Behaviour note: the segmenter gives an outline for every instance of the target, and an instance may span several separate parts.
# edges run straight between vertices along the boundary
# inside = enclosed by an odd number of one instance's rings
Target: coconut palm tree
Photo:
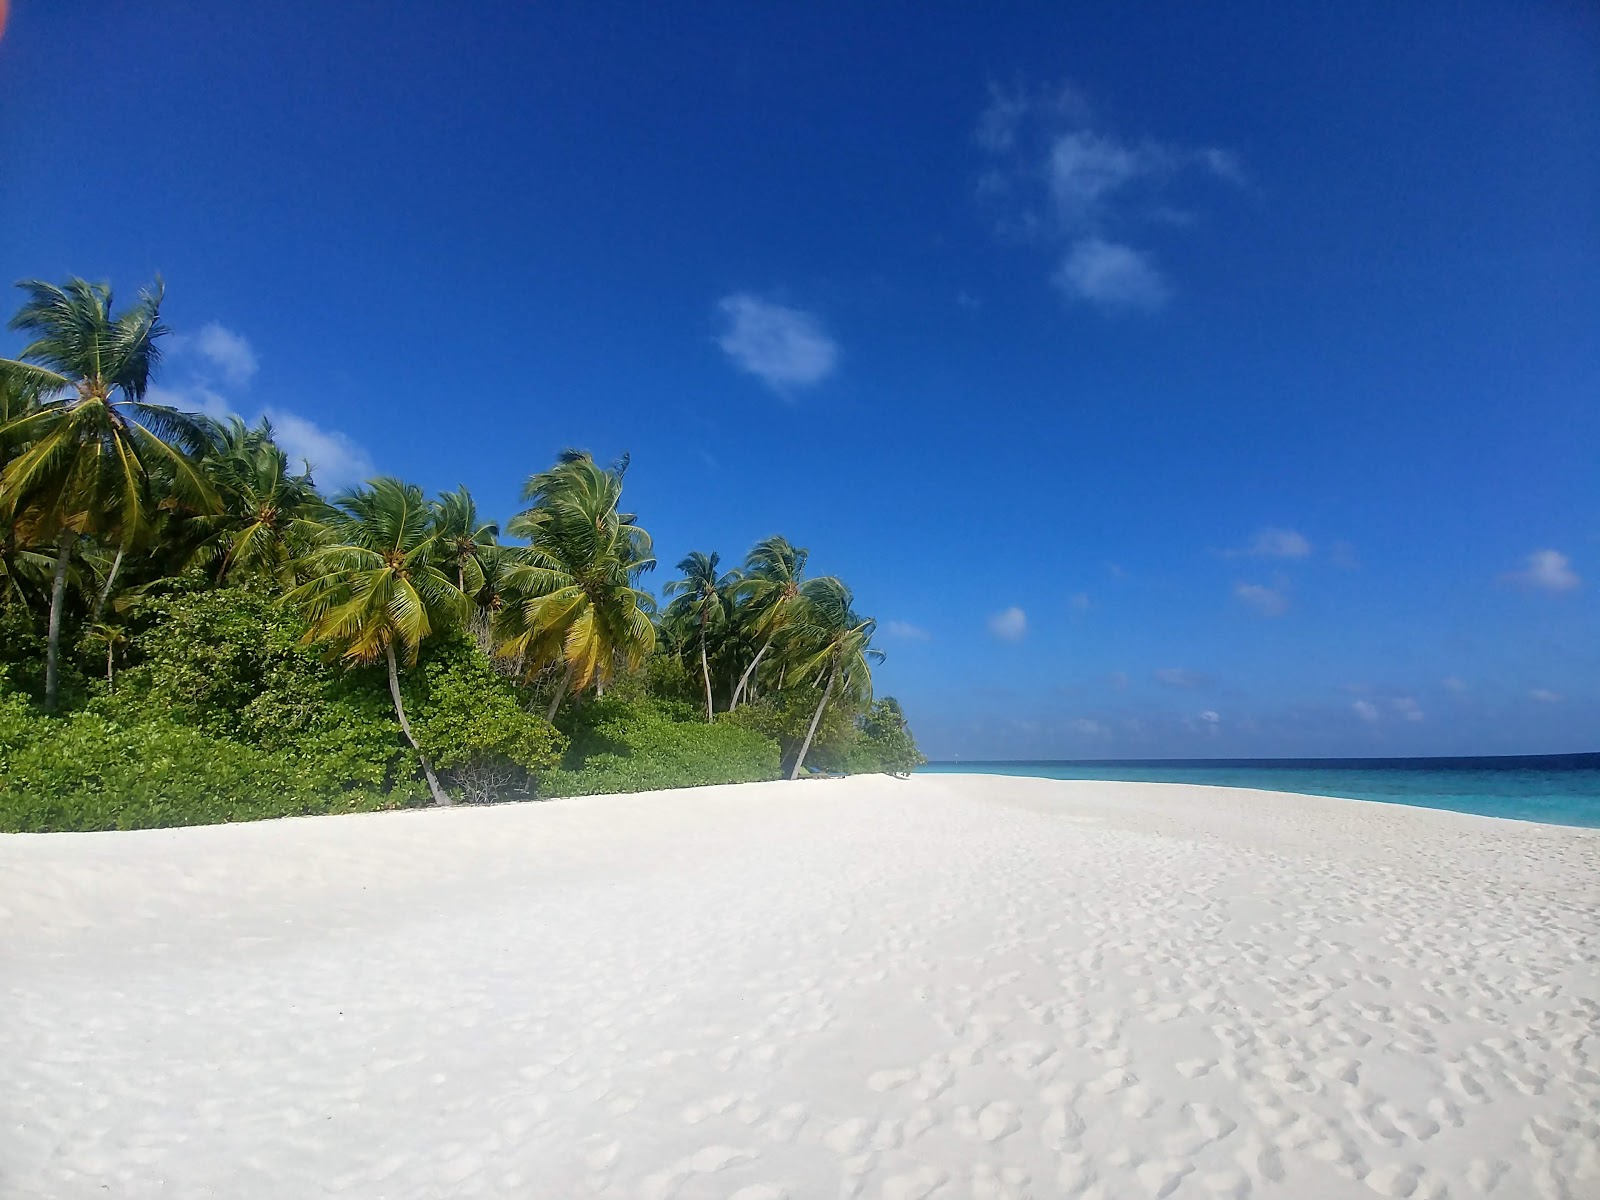
[[[714,720],[714,705],[707,646],[709,632],[722,626],[729,618],[728,595],[738,580],[738,572],[719,573],[720,556],[714,551],[709,555],[694,550],[676,565],[684,577],[667,582],[663,588],[664,595],[677,597],[668,607],[664,616],[673,623],[693,627],[704,681],[707,722]]]
[[[639,576],[655,566],[649,535],[635,523],[635,516],[619,509],[626,458],[608,468],[599,467],[587,452],[565,451],[551,470],[531,476],[522,495],[533,504],[508,522],[508,534],[528,539],[504,574],[507,594],[496,617],[496,640],[501,653],[520,663],[529,675],[558,662],[563,668],[547,714],[552,721],[566,695],[592,685],[602,689],[621,663],[633,669],[642,664],[655,646],[652,596],[634,586]]]
[[[743,576],[736,589],[743,602],[741,614],[759,648],[742,673],[732,696],[730,710],[737,707],[746,694],[761,662],[773,645],[775,639],[792,617],[809,554],[807,549],[794,547],[784,536],[774,536],[759,541],[747,556]]]
[[[85,640],[88,644],[104,646],[106,654],[106,678],[109,689],[114,690],[115,657],[118,650],[127,644],[128,638],[126,630],[119,626],[97,621],[89,627],[85,634]]]
[[[397,648],[408,665],[414,665],[424,640],[465,616],[466,599],[438,565],[439,549],[430,506],[418,487],[386,476],[340,495],[334,502],[319,545],[304,560],[313,577],[286,597],[286,603],[300,607],[308,620],[307,642],[327,642],[347,664],[369,664],[381,658],[386,661],[390,694],[401,729],[417,753],[436,804],[451,803],[412,730],[403,705],[398,678]]]
[[[297,583],[296,566],[325,510],[308,469],[293,474],[286,453],[276,441],[270,423],[264,418],[252,429],[236,417],[213,425],[211,446],[200,463],[221,501],[221,511],[192,519],[190,533],[200,539],[188,562],[213,568],[217,583],[244,578],[262,579],[288,589]]]
[[[23,531],[37,527],[38,521],[29,514],[3,511],[3,504],[10,499],[10,493],[0,489],[0,602],[30,604],[37,597],[47,595],[56,557],[25,536]],[[16,380],[0,374],[0,479],[8,465],[27,445],[14,431],[21,418],[35,411],[38,402],[35,394]]]
[[[433,516],[442,556],[456,572],[458,589],[470,596],[482,586],[484,572],[483,555],[486,548],[496,546],[499,531],[496,523],[480,522],[473,497],[464,485],[453,492],[442,493],[433,503]]]
[[[70,557],[81,535],[97,536],[128,550],[143,532],[154,509],[151,474],[159,469],[170,486],[169,502],[204,512],[217,508],[215,493],[194,460],[205,444],[205,430],[197,419],[169,407],[146,402],[151,373],[160,356],[157,340],[168,332],[159,315],[162,292],[159,280],[133,305],[114,317],[111,287],[72,278],[63,288],[32,279],[18,285],[28,297],[11,322],[11,327],[34,335],[16,359],[0,359],[0,379],[39,402],[0,429],[0,439],[25,446],[6,466],[0,481],[0,518],[23,524],[36,543],[53,540],[56,548],[47,648],[45,707],[53,712],[59,699],[60,628]]]
[[[836,694],[860,702],[870,701],[872,686],[870,662],[882,662],[884,654],[870,647],[876,621],[862,618],[852,610],[853,598],[849,589],[835,578],[819,578],[803,584],[796,614],[785,635],[795,650],[795,663],[790,669],[799,677],[824,682],[823,691],[789,777],[794,780],[799,775],[827,705]]]

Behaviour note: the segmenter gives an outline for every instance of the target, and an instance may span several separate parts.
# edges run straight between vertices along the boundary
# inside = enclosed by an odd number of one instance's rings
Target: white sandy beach
[[[0,837],[0,1197],[669,1197],[761,1200],[1049,1197],[1600,1197],[1600,833],[1392,806],[1212,788],[941,776],[742,786],[480,809],[364,815],[152,832]]]

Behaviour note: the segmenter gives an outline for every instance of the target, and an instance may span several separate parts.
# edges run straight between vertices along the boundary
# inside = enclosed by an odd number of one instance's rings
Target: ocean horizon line
[[[1600,751],[1547,754],[1487,755],[1271,757],[1167,758],[930,758],[925,765],[932,767],[1001,765],[1008,766],[1105,766],[1206,767],[1225,768],[1255,766],[1285,768],[1337,768],[1342,766],[1385,767],[1392,769],[1438,769],[1450,766],[1504,764],[1508,767],[1574,769],[1600,769]]]

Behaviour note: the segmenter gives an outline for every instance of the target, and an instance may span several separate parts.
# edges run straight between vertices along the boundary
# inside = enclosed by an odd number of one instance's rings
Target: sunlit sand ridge
[[[495,808],[309,819],[201,829],[0,838],[4,1019],[0,1028],[0,1196],[76,1197],[825,1197],[1580,1197],[1600,1195],[1600,923],[1595,914],[1600,834],[1393,806],[1221,789],[948,776],[760,785]]]

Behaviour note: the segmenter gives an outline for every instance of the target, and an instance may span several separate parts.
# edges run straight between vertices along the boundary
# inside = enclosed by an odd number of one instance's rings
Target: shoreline
[[[1600,1104],[1600,1069],[1591,1034],[1600,1006],[1600,918],[1591,909],[1600,831],[1395,804],[1275,792],[1267,807],[1238,789],[939,774],[720,786],[483,808],[427,822],[321,817],[129,832],[0,838],[0,914],[8,921],[7,1026],[0,1029],[0,1194],[468,1196],[508,1194],[681,1198],[1141,1196],[1306,1197],[1578,1196],[1600,1179],[1600,1147],[1584,1132]]]

